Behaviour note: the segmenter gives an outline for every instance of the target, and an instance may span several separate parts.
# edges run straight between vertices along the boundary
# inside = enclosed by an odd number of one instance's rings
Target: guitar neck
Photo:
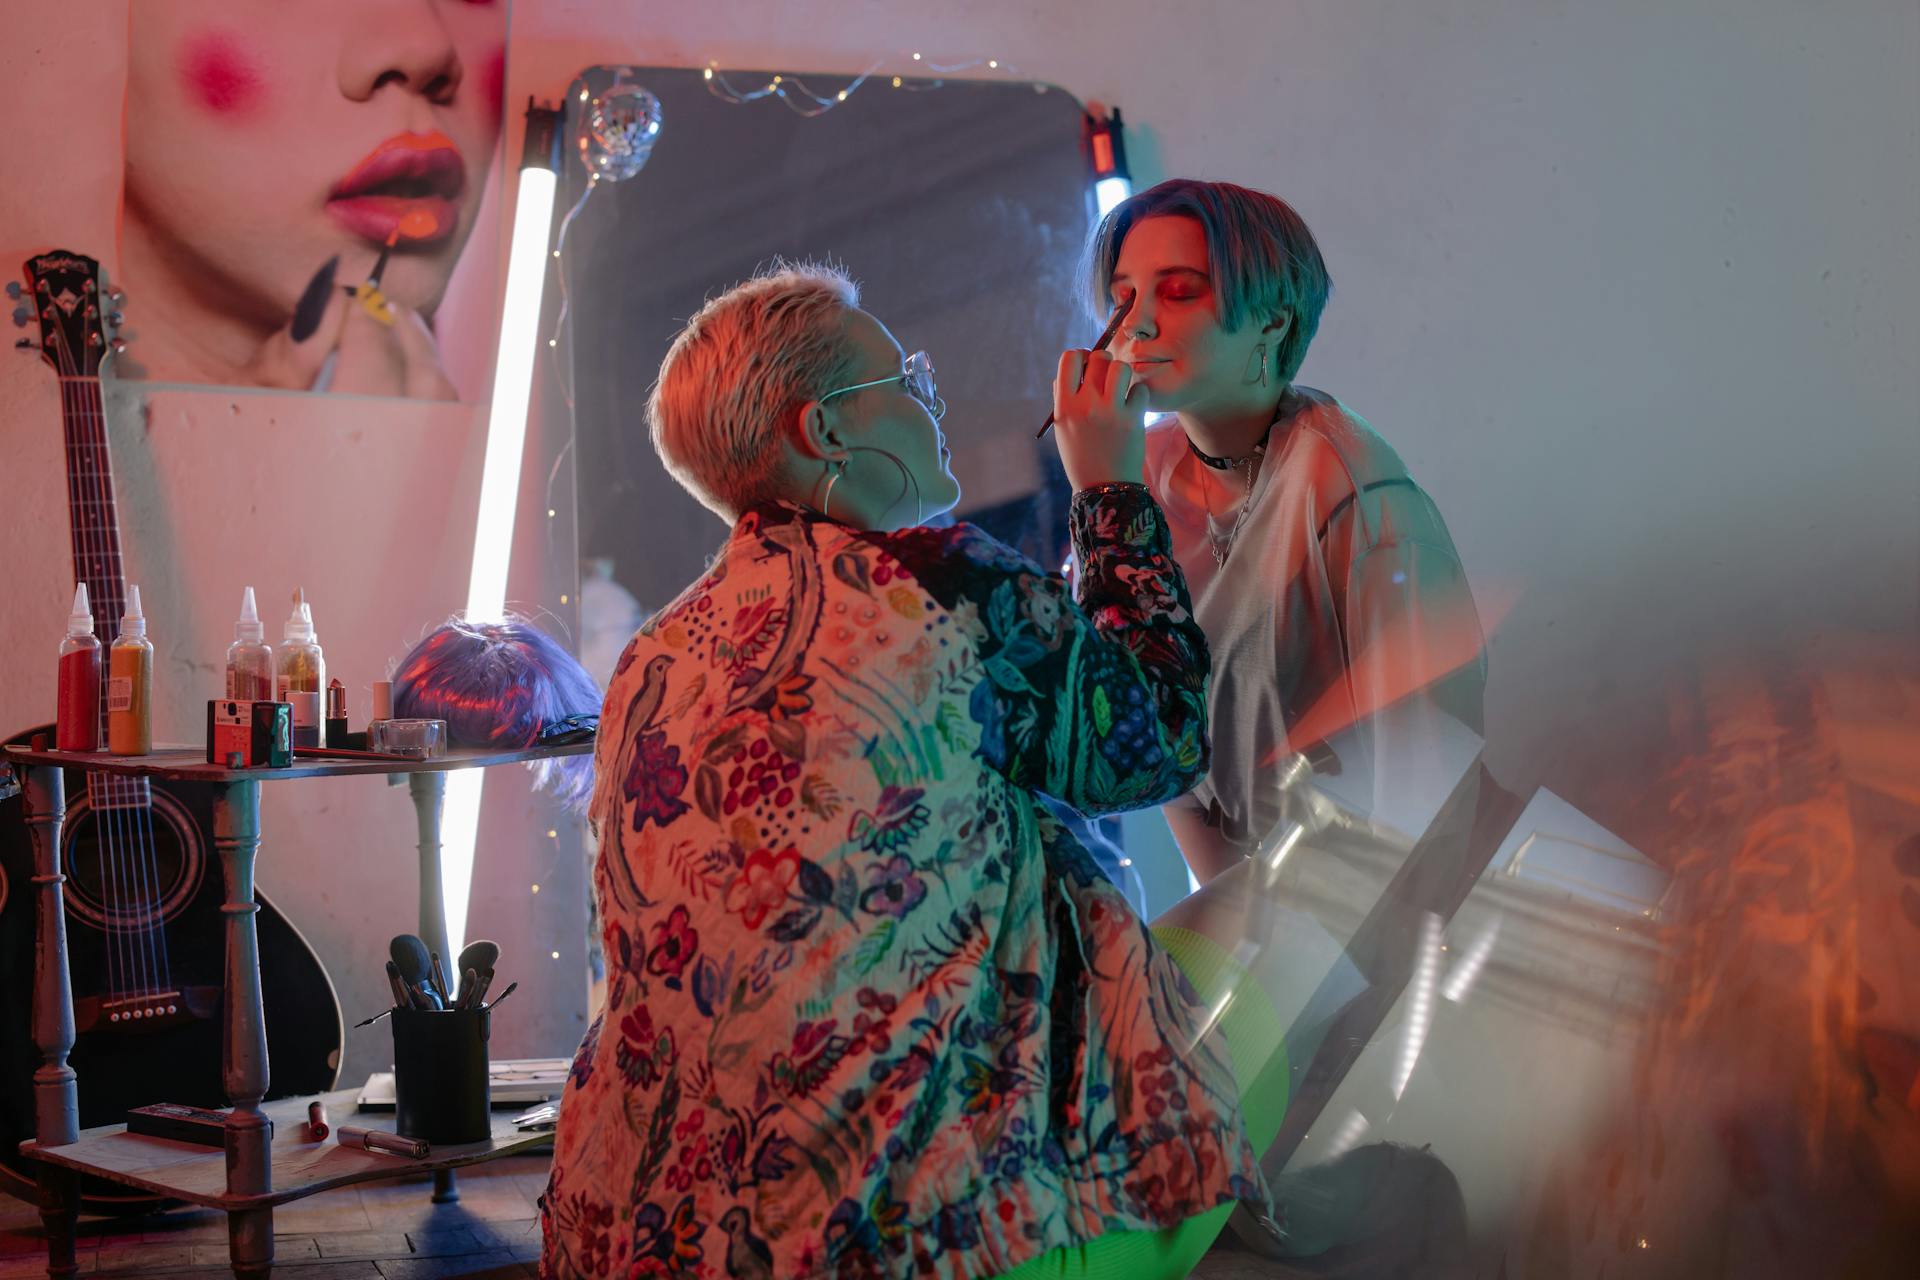
[[[116,500],[100,382],[94,376],[64,376],[60,379],[64,430],[72,559],[76,582],[86,585],[97,632],[104,646],[112,643],[126,604],[125,578],[119,539]],[[104,692],[100,700],[100,741],[107,741],[107,701]],[[117,797],[132,789],[115,783],[109,788]],[[97,778],[90,790],[101,791]]]

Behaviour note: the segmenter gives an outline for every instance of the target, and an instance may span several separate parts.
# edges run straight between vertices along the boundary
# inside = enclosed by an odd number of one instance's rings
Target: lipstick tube
[[[430,1144],[423,1140],[408,1138],[390,1132],[342,1124],[333,1131],[341,1145],[360,1148],[368,1151],[417,1158],[427,1157],[431,1152]]]

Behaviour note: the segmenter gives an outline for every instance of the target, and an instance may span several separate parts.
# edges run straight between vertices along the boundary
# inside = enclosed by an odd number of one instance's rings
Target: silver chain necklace
[[[1240,508],[1223,542],[1214,532],[1215,515],[1211,504],[1210,485],[1203,487],[1203,493],[1208,517],[1207,534],[1217,571],[1223,568],[1233,544],[1250,509],[1253,494],[1254,464],[1264,453],[1265,441],[1240,461],[1246,489]]]

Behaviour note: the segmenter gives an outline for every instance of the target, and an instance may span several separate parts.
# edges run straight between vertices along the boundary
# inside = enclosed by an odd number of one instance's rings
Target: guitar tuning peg
[[[126,295],[124,289],[117,286],[110,286],[105,293],[108,302],[115,307],[119,307],[124,303]]]
[[[124,325],[124,314],[117,310],[107,312],[105,319],[106,324],[111,328],[118,328]]]
[[[12,314],[13,321],[16,327],[25,327],[33,313],[29,307],[23,305],[15,308]]]
[[[23,293],[20,283],[16,281],[9,281],[6,286],[6,295],[12,299],[19,299]]]
[[[124,339],[115,338],[108,345],[111,352],[117,356],[125,353],[128,345]]]
[[[23,337],[16,340],[15,347],[17,350],[28,351],[34,350],[36,345],[31,338]]]

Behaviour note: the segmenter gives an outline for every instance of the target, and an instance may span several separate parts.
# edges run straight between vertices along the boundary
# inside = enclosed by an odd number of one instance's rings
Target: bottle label
[[[293,723],[296,727],[317,727],[320,723],[321,698],[318,692],[290,692],[283,694],[279,700],[291,703]]]
[[[107,682],[108,711],[113,712],[122,712],[131,710],[133,706],[133,680],[129,677],[110,677]]]

